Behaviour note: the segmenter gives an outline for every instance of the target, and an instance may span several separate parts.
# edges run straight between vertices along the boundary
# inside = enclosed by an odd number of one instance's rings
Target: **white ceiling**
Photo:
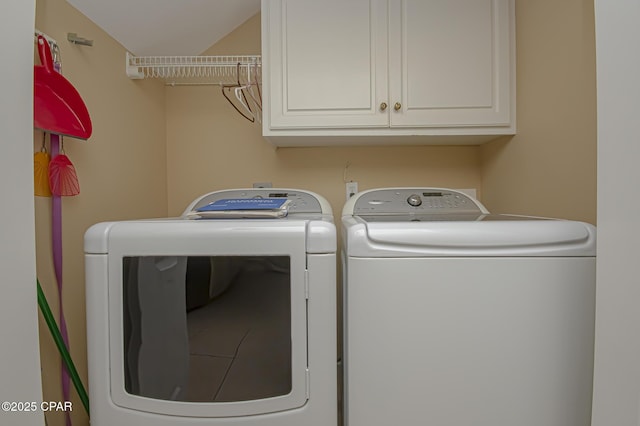
[[[66,0],[73,6],[95,23],[132,53],[137,56],[170,55],[196,55],[200,54],[249,18],[260,11],[260,0],[79,0]]]

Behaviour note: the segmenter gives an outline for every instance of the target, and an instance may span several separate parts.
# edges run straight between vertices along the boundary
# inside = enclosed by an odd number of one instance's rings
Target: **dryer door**
[[[109,282],[109,337],[111,396],[114,403],[122,407],[154,413],[199,417],[235,417],[287,410],[303,406],[307,399],[307,347],[305,279],[305,222],[292,220],[224,221],[193,221],[115,223],[108,234]]]

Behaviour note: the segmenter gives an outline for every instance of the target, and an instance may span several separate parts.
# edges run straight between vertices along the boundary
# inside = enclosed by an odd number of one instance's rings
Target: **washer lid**
[[[483,215],[474,217],[468,215],[465,221],[460,217],[448,220],[411,221],[406,217],[378,216],[374,218],[354,216],[343,218],[346,250],[348,255],[358,257],[456,256],[595,256],[595,228],[591,225],[580,222],[501,215]]]

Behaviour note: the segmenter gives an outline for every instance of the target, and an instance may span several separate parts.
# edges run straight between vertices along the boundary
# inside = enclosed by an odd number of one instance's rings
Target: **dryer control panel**
[[[358,194],[351,199],[343,211],[343,215],[365,215],[414,214],[488,214],[487,209],[477,200],[462,192],[450,189],[436,188],[387,188],[367,191]]]
[[[312,192],[295,189],[267,188],[249,188],[245,189],[234,189],[217,191],[204,195],[197,199],[185,210],[185,214],[219,200],[228,199],[274,198],[285,198],[291,201],[288,208],[289,214],[295,213],[318,214],[332,214],[331,208],[328,202],[322,197]]]

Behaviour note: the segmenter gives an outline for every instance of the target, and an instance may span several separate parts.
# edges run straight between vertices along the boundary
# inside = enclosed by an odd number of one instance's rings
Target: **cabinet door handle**
[[[388,106],[386,102],[382,102],[380,105],[380,109],[381,111],[385,111],[386,110]]]
[[[394,110],[397,111],[401,109],[402,107],[401,103],[397,102],[394,105]]]

